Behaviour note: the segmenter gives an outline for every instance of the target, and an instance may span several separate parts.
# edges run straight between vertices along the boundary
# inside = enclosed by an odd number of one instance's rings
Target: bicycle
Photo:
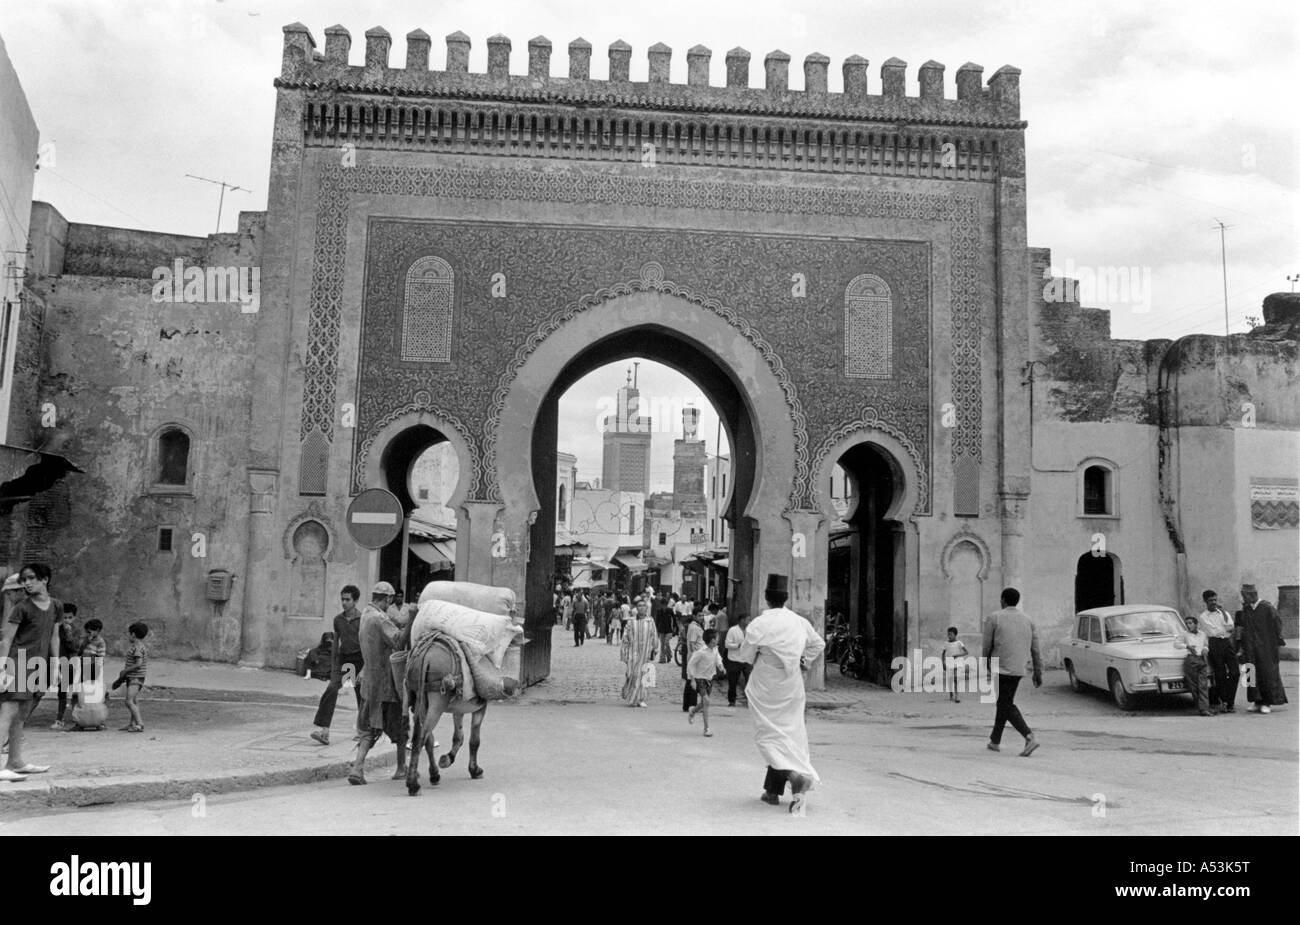
[[[858,635],[850,638],[840,656],[839,663],[841,674],[861,680],[867,673],[865,636]]]
[[[834,627],[828,636],[825,656],[827,663],[837,663],[848,644],[850,637],[848,624],[839,624]]]

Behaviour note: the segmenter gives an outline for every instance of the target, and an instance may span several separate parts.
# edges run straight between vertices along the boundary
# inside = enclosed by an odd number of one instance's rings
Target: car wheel
[[[1077,678],[1073,664],[1067,660],[1065,666],[1067,671],[1070,689],[1075,692],[1081,692],[1085,690],[1086,685]]]
[[[1124,687],[1118,672],[1111,670],[1109,678],[1109,687],[1111,695],[1117,707],[1122,710],[1128,710],[1132,709],[1133,703],[1133,695],[1128,692]]]

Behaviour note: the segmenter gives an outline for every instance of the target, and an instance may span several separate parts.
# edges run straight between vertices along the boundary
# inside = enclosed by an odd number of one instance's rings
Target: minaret
[[[602,484],[605,489],[640,493],[649,496],[650,447],[652,419],[640,414],[640,396],[633,369],[628,369],[626,384],[618,390],[615,414],[604,418]]]
[[[682,438],[674,441],[674,474],[673,509],[679,510],[688,515],[703,515],[707,509],[704,484],[707,459],[707,450],[705,441],[697,437],[700,414],[700,409],[688,404],[682,411]]]

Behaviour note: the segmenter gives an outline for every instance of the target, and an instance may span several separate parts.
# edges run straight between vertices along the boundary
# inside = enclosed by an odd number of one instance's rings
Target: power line
[[[1185,318],[1205,312],[1212,307],[1213,301],[1202,301],[1198,299],[1185,303],[1172,312],[1164,321],[1147,329],[1151,333],[1156,333],[1164,331],[1182,322]],[[1240,297],[1256,289],[1257,284],[1271,277],[1281,268],[1289,264],[1279,264],[1269,270],[1267,276],[1258,276],[1251,279],[1244,285],[1230,294],[1235,297]]]
[[[1211,206],[1217,209],[1230,211],[1256,218],[1262,218],[1260,215],[1237,208],[1175,192],[1152,184],[1130,178],[1092,162],[1078,160],[1063,157],[1061,160],[1083,166],[1097,169],[1110,175],[1121,181],[1146,187],[1165,194]],[[1277,224],[1280,220],[1263,218],[1263,224]]]
[[[1092,151],[1114,157],[1146,164],[1163,169],[1190,172],[1213,179],[1219,182],[1233,182],[1251,186],[1274,193],[1281,193],[1285,195],[1294,196],[1296,192],[1274,185],[1267,186],[1263,184],[1252,182],[1246,179],[1218,174],[1183,165],[1169,165],[1130,155],[1125,155],[1092,147]]]
[[[143,227],[147,227],[149,223],[142,219],[118,207],[81,186],[58,172],[52,168],[48,167],[43,169],[52,174],[93,199],[126,216],[134,221]]]

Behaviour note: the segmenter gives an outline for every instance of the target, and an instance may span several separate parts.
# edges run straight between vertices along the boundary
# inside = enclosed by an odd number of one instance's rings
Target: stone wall
[[[125,645],[125,626],[136,619],[149,623],[151,652],[172,657],[234,660],[239,657],[240,595],[221,605],[205,600],[207,570],[224,567],[242,573],[248,504],[246,484],[251,361],[259,316],[232,302],[184,303],[153,301],[152,263],[169,267],[177,257],[201,266],[248,266],[256,262],[263,227],[260,214],[241,214],[240,232],[196,240],[127,230],[68,225],[66,235],[58,234],[61,218],[50,209],[42,221],[66,247],[43,247],[44,262],[32,279],[33,294],[45,305],[44,369],[39,398],[54,405],[67,440],[62,450],[86,471],[67,477],[69,511],[66,528],[49,537],[55,594],[80,605],[79,617],[103,619],[111,651]],[[155,441],[164,425],[179,425],[190,437],[188,485],[157,487]],[[173,551],[159,552],[160,527],[174,529]],[[99,271],[100,275],[71,272],[72,268]]]

